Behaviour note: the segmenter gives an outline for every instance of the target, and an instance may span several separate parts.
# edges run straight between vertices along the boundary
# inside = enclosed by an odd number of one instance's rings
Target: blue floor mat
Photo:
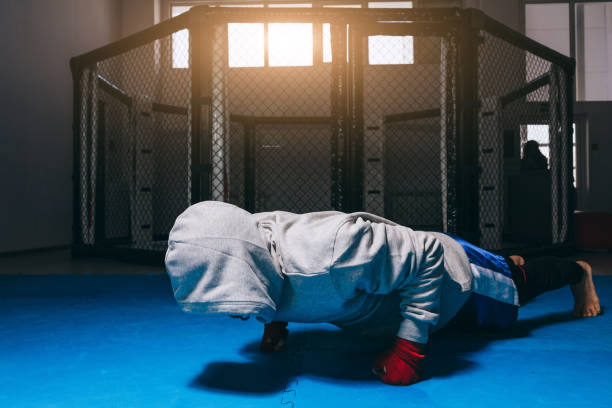
[[[263,326],[255,321],[242,322],[223,317],[204,317],[182,313],[174,302],[167,277],[163,276],[0,276],[0,407],[350,407],[471,407],[480,406],[511,407],[557,406],[562,407],[612,407],[612,314],[608,313],[596,318],[576,319],[571,316],[572,298],[568,288],[544,294],[520,310],[519,321],[512,329],[502,333],[445,331],[432,338],[427,361],[426,380],[410,387],[395,387],[382,384],[370,372],[371,360],[387,345],[382,338],[354,338],[328,324],[306,325],[290,323],[289,350],[275,355],[262,355],[256,352]],[[595,281],[604,307],[612,296],[612,277],[596,277]]]

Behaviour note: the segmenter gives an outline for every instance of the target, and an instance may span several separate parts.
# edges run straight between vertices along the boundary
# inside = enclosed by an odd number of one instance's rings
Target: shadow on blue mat
[[[465,359],[465,355],[483,350],[489,343],[496,341],[525,338],[530,336],[532,331],[539,328],[567,322],[577,320],[570,312],[564,311],[544,315],[536,317],[519,320],[509,329],[498,331],[474,328],[468,329],[452,326],[445,328],[433,336],[428,347],[428,355],[425,375],[425,379],[436,377],[444,377],[453,375],[460,371],[473,369],[475,365],[472,361]]]
[[[370,367],[377,354],[385,349],[392,340],[393,336],[356,336],[341,330],[323,330],[318,329],[293,332],[289,335],[287,351],[273,354],[261,354],[258,350],[258,343],[253,342],[245,346],[240,352],[252,361],[243,363],[229,362],[214,362],[207,365],[204,369],[191,383],[191,387],[224,392],[265,394],[279,392],[300,377],[316,377],[318,381],[331,382],[379,382],[378,378],[370,372]],[[566,311],[520,320],[511,329],[500,332],[449,327],[432,336],[428,350],[425,378],[450,376],[462,371],[474,369],[476,364],[468,359],[466,355],[481,350],[494,341],[528,337],[533,329],[576,320],[570,313]]]
[[[207,365],[202,372],[192,383],[192,387],[247,393],[275,393],[283,389],[295,378],[303,376],[312,376],[336,382],[340,380],[353,381],[375,381],[376,379],[368,369],[377,352],[382,350],[369,338],[357,339],[340,330],[305,330],[290,333],[288,349],[284,352],[263,354],[258,351],[259,344],[254,342],[246,345],[240,352],[252,360],[246,363],[224,362],[214,362]]]

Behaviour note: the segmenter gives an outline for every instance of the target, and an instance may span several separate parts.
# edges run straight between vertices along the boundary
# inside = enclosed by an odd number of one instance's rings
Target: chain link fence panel
[[[522,40],[480,30],[474,38],[460,37],[471,15],[438,11],[397,13],[397,18],[420,23],[386,22],[381,36],[379,24],[357,24],[339,13],[311,20],[301,12],[276,10],[300,21],[286,24],[282,19],[267,19],[263,9],[253,22],[246,18],[253,10],[199,14],[189,11],[183,21],[190,29],[165,30],[145,44],[130,47],[121,42],[122,51],[75,69],[75,221],[75,243],[83,246],[164,253],[168,234],[177,216],[192,203],[202,200],[226,201],[253,212],[281,210],[299,213],[326,210],[364,210],[413,228],[461,234],[458,196],[465,197],[460,178],[470,174],[459,160],[471,146],[460,145],[466,102],[461,85],[472,68],[476,85],[474,129],[478,151],[477,193],[479,245],[492,250],[566,243],[569,239],[572,163],[569,90],[573,76],[564,68],[520,46]],[[536,170],[523,153],[537,141],[546,165]],[[476,50],[476,67],[460,67],[461,52],[471,46]]]
[[[179,59],[189,58],[186,32],[180,32],[157,40],[114,57],[102,60],[84,69],[81,76],[79,166],[79,201],[81,239],[83,243],[149,250],[165,250],[168,233],[176,218],[190,203],[190,138],[189,134],[190,68],[174,68]]]
[[[549,61],[482,30],[478,54],[479,108],[479,163],[481,170],[479,181],[479,211],[481,246],[492,249],[530,245],[550,245],[568,241],[568,218],[571,192],[569,184],[571,169],[571,130],[568,119],[567,75],[562,69]]]

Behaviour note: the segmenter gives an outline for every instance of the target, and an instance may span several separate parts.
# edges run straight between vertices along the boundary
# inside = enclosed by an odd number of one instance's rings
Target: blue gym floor
[[[350,338],[332,326],[290,324],[289,350],[276,355],[260,355],[257,350],[263,326],[255,321],[240,322],[235,319],[189,315],[181,312],[174,302],[167,277],[160,275],[65,275],[61,276],[0,276],[0,407],[352,407],[459,407],[466,406],[525,407],[548,406],[579,407],[612,407],[612,313],[584,320],[571,317],[572,297],[568,288],[546,294],[521,309],[519,321],[511,331],[500,334],[446,331],[433,338],[429,354],[426,380],[410,387],[393,387],[381,383],[370,372],[371,361],[385,345],[383,339]],[[612,276],[597,276],[595,280],[603,306],[612,298]]]

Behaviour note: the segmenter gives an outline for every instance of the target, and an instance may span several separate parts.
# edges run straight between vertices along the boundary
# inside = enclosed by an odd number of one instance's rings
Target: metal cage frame
[[[557,249],[572,244],[573,204],[571,198],[573,92],[575,61],[515,31],[474,9],[441,8],[391,9],[360,9],[286,8],[244,9],[198,6],[183,14],[108,45],[70,59],[74,87],[73,136],[74,166],[73,255],[108,255],[134,261],[161,263],[167,231],[156,236],[159,246],[146,248],[122,245],[105,235],[105,218],[113,215],[106,208],[104,183],[107,148],[103,148],[107,131],[96,123],[105,118],[97,93],[104,92],[131,112],[134,106],[144,102],[97,72],[97,65],[150,45],[156,53],[160,46],[153,44],[181,30],[189,30],[189,66],[183,105],[154,101],[139,115],[145,118],[153,112],[185,118],[188,159],[188,204],[210,199],[229,200],[227,186],[222,194],[214,192],[216,179],[214,121],[215,98],[214,89],[215,28],[231,23],[298,22],[330,24],[332,51],[330,74],[330,108],[327,115],[283,116],[268,117],[229,112],[223,126],[239,126],[245,139],[240,147],[242,164],[240,203],[248,211],[256,211],[256,135],[258,126],[299,126],[303,124],[322,126],[331,132],[330,197],[328,208],[348,212],[369,210],[365,204],[369,194],[380,194],[376,187],[367,186],[365,166],[380,164],[368,157],[364,133],[376,128],[364,122],[364,44],[371,35],[433,37],[441,39],[440,70],[440,105],[433,108],[386,115],[382,127],[413,120],[435,120],[440,129],[440,150],[448,157],[441,170],[442,230],[458,235],[487,248],[502,251]],[[518,242],[503,246],[500,226],[504,215],[490,208],[504,205],[502,186],[484,179],[502,177],[504,115],[511,115],[514,128],[532,111],[538,111],[550,126],[551,138],[558,145],[550,172],[554,217],[550,239],[538,242]],[[504,61],[504,54],[482,45],[487,41],[513,49],[521,59],[537,58],[541,67],[550,67],[547,71],[528,81],[522,71],[522,84],[502,91],[490,77],[503,72],[503,63],[498,62],[499,73],[487,74],[490,61]],[[134,158],[138,149],[145,155],[151,150],[137,140],[130,151]],[[388,215],[391,204],[385,202],[382,216]],[[487,86],[493,89],[487,97],[482,92]],[[542,100],[530,100],[539,91]],[[482,135],[492,135],[492,142]]]

